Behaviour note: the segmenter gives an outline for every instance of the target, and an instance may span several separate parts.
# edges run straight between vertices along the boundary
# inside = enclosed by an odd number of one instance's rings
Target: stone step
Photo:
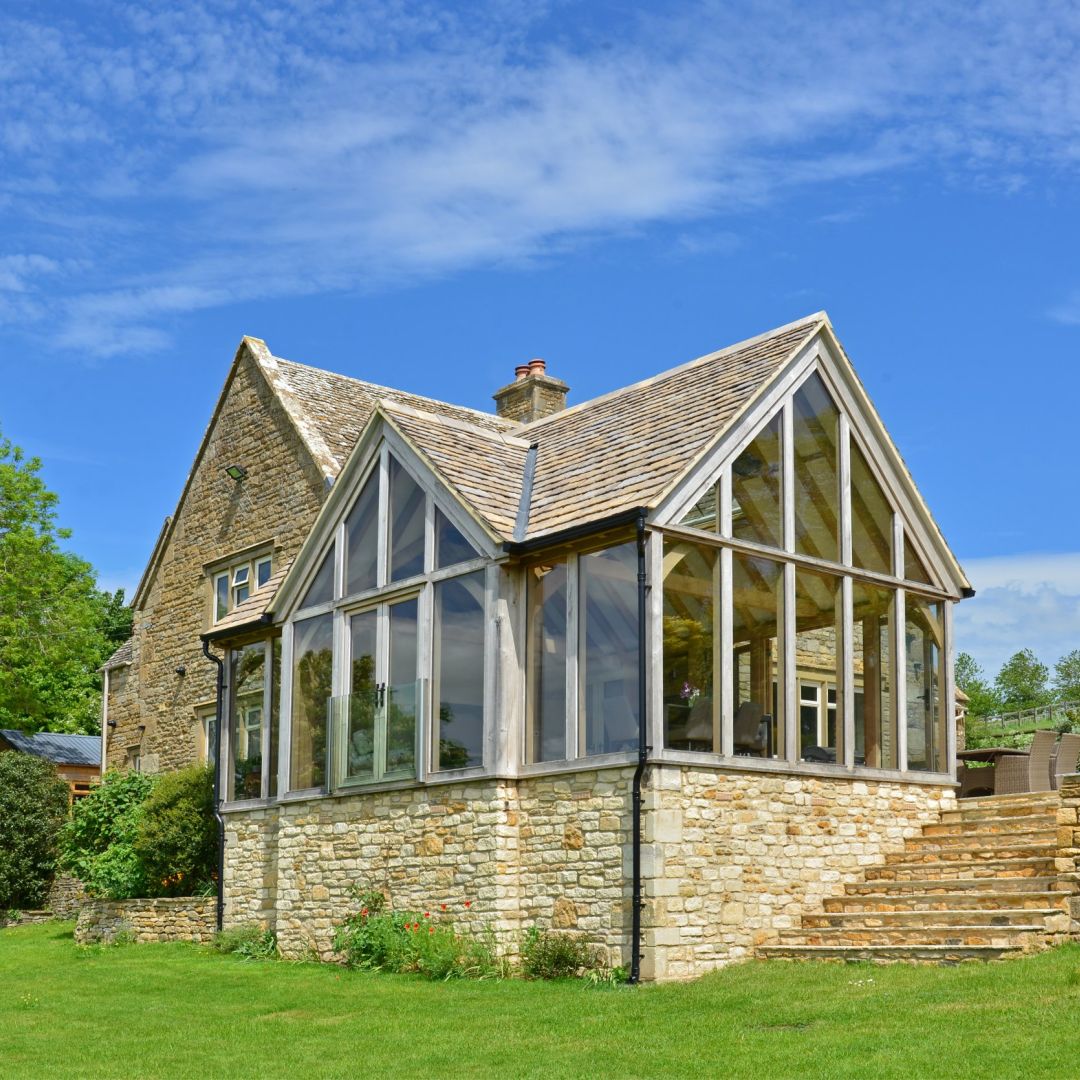
[[[828,945],[867,946],[878,948],[884,946],[914,946],[941,945],[945,946],[1014,947],[1032,949],[1042,944],[1047,932],[1044,925],[1030,924],[998,926],[982,925],[939,925],[883,927],[830,927],[780,931],[777,943],[781,945],[814,946]]]
[[[965,910],[1061,912],[1068,910],[1069,893],[1054,891],[1008,891],[1001,889],[982,891],[915,892],[902,891],[880,892],[825,898],[824,913],[919,912]],[[886,885],[891,883],[880,882],[875,884]]]
[[[1011,817],[1050,812],[1060,806],[1060,799],[1054,792],[1044,796],[997,796],[959,801],[954,809],[941,811],[940,817],[943,822],[975,819],[979,817]]]
[[[923,826],[923,836],[938,836],[972,834],[991,836],[1008,835],[1014,832],[1052,830],[1056,829],[1056,812],[1010,816],[983,816],[941,822]]]
[[[925,850],[977,848],[992,850],[1006,849],[1025,844],[1045,845],[1050,844],[1057,845],[1057,822],[1049,822],[1038,828],[1026,828],[1021,830],[996,832],[974,831],[965,831],[949,834],[926,834],[905,840],[905,848],[912,850]]]
[[[947,879],[922,877],[897,880],[867,880],[844,885],[847,896],[873,895],[885,893],[894,896],[904,894],[923,894],[967,892],[984,894],[1009,893],[1059,892],[1064,896],[1070,896],[1074,890],[1065,886],[1054,874],[1028,876],[998,877],[989,874],[985,876]],[[878,868],[869,868],[868,872]]]
[[[963,909],[865,910],[808,914],[801,917],[802,929],[851,928],[870,930],[875,928],[894,927],[921,929],[928,927],[997,927],[1006,926],[1037,927],[1042,930],[1067,931],[1069,918],[1068,913],[1059,908]]]
[[[920,861],[928,865],[949,864],[960,862],[989,863],[1000,863],[1014,860],[1053,859],[1057,850],[1056,842],[1035,843],[1024,842],[1017,844],[1003,844],[990,847],[975,845],[922,849],[914,848],[886,855],[885,866],[900,864],[909,865]]]
[[[909,880],[951,880],[965,876],[977,878],[984,877],[992,880],[1011,877],[1040,877],[1050,875],[1055,870],[1053,854],[1039,857],[974,860],[946,860],[942,859],[891,863],[884,866],[868,868],[865,873],[866,881]]]
[[[943,945],[859,946],[834,945],[823,946],[771,945],[758,947],[757,954],[770,959],[797,960],[828,960],[852,962],[867,961],[878,963],[931,963],[951,965],[967,961],[991,961],[1022,955],[1024,951],[1020,944],[1000,947]]]

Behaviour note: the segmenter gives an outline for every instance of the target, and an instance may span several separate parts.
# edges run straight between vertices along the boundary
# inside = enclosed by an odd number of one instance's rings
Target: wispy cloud
[[[0,319],[91,354],[110,355],[163,345],[183,315],[212,305],[329,290],[361,290],[480,265],[528,263],[606,234],[666,223],[687,252],[734,233],[731,217],[802,188],[931,164],[970,183],[1022,186],[1032,161],[1074,170],[1080,155],[1080,71],[1069,48],[1080,36],[1080,12],[1072,2],[1046,3],[1036,16],[999,0],[953,12],[910,4],[722,5],[707,2],[672,5],[662,18],[638,12],[607,26],[589,5],[561,0],[546,5],[497,0],[466,10],[460,5],[323,4],[312,0],[288,0],[218,13],[199,3],[127,4],[99,20],[0,18],[0,219],[9,242],[45,261],[79,266],[44,283],[37,268],[0,265]]]
[[[977,590],[975,598],[959,604],[956,614],[957,648],[972,654],[992,678],[1006,658],[1022,648],[1030,648],[1049,666],[1064,654],[1080,647],[1080,553],[1036,554],[965,560],[964,568]]]

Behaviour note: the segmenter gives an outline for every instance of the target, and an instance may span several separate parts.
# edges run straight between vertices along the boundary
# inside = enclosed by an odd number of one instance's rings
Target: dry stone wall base
[[[79,944],[111,944],[119,939],[142,943],[184,941],[205,943],[213,939],[216,927],[216,902],[214,898],[180,897],[116,901],[110,900],[90,900],[82,907],[75,929],[75,941]]]
[[[47,908],[59,919],[76,918],[84,904],[89,900],[81,881],[69,875],[56,875],[50,888],[47,900]]]
[[[611,963],[630,962],[631,767],[510,780],[484,780],[312,800],[227,814],[226,926],[257,921],[276,932],[284,956],[333,958],[332,929],[355,909],[352,887],[385,889],[396,908],[444,913],[462,930],[490,929],[501,951],[513,956],[526,929],[534,924],[581,935],[605,949]],[[723,772],[686,766],[652,766],[646,775],[643,859],[645,977],[658,980],[689,978],[745,957],[853,881],[954,803],[953,790],[932,785]]]

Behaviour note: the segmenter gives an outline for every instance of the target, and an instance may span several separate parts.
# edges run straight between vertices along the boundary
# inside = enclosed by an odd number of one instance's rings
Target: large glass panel
[[[529,567],[527,574],[528,638],[529,734],[526,760],[533,761],[560,760],[566,758],[567,598],[567,568],[565,563]]]
[[[909,770],[942,772],[946,766],[946,711],[943,693],[944,681],[943,665],[944,649],[943,612],[941,603],[928,601],[908,592],[906,599],[905,624],[906,656],[907,762]]]
[[[228,572],[215,577],[215,621],[224,618],[229,609],[230,581]]]
[[[891,635],[895,596],[894,591],[855,581],[853,585],[853,639],[855,744],[854,755],[856,764],[875,768],[894,769],[898,768],[896,727],[891,692],[893,673]]]
[[[388,610],[389,630],[388,674],[384,706],[386,713],[386,752],[385,775],[389,777],[415,775],[416,722],[417,716],[417,650],[418,602],[415,598],[391,605]]]
[[[733,537],[778,548],[783,547],[781,482],[782,470],[781,445],[781,417],[778,413],[763,429],[754,440],[732,463],[732,489],[731,508]]]
[[[820,377],[816,373],[810,376],[794,396],[794,466],[795,551],[835,562],[839,560],[839,494],[838,439],[839,414]]]
[[[830,763],[843,760],[842,731],[836,723],[842,687],[842,609],[841,578],[797,568],[795,594],[795,657],[798,692],[799,723],[797,730],[799,741],[798,756],[807,761]]]
[[[391,456],[390,461],[390,494],[389,503],[390,525],[390,581],[397,581],[418,575],[424,571],[425,500],[424,492],[404,467]]]
[[[853,437],[850,443],[852,565],[890,575],[894,574],[892,534],[893,520],[892,507]]]
[[[782,653],[779,629],[782,624],[783,602],[783,566],[771,560],[734,553],[732,579],[733,643],[733,680],[732,691],[734,750],[736,754],[765,757],[784,757],[783,689]]]
[[[717,611],[719,552],[714,548],[664,539],[663,678],[664,724],[665,747],[681,749],[719,752],[718,733],[719,701],[713,689],[717,682],[715,645],[718,641]]]
[[[377,584],[378,528],[378,471],[377,467],[365,484],[346,520],[346,575],[345,594],[349,595],[375,588]]]
[[[272,797],[278,794],[278,767],[281,703],[280,699],[281,673],[281,638],[274,638],[271,644],[271,710],[269,730],[269,786],[268,795]]]
[[[328,708],[332,690],[333,635],[333,615],[327,613],[294,623],[290,782],[290,791],[321,787],[326,783],[326,760]]]
[[[714,484],[683,517],[679,523],[685,526],[717,533],[719,526],[718,506],[719,492],[719,484]]]
[[[436,625],[435,630],[435,673],[437,681],[434,697],[438,719],[435,768],[445,770],[483,764],[485,584],[483,571],[436,583],[435,592]]]
[[[639,736],[638,689],[639,667],[639,626],[637,606],[637,543],[627,543],[597,553],[582,556],[579,561],[581,624],[579,651],[583,754],[596,754],[637,748]]]
[[[347,779],[371,780],[375,775],[376,731],[376,713],[380,702],[376,680],[377,611],[373,609],[353,615],[350,620],[351,654],[350,694],[343,704],[347,712],[345,763],[345,775]]]
[[[933,584],[929,574],[913,546],[905,535],[904,542],[904,576],[907,580],[919,582],[925,584]]]
[[[266,661],[266,642],[258,642],[233,651],[231,655],[230,685],[232,690],[229,729],[229,742],[233,768],[230,783],[229,797],[233,799],[259,798],[262,793],[263,727],[265,695]]]
[[[435,567],[441,569],[462,562],[478,558],[479,554],[464,536],[442,511],[436,507],[435,514],[435,532],[436,546]]]
[[[329,550],[318,570],[301,604],[301,609],[329,602],[334,599],[334,580],[335,546],[331,545]]]

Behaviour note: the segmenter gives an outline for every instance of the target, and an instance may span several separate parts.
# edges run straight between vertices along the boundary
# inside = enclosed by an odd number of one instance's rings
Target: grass
[[[0,930],[0,1073],[5,1077],[353,1077],[359,1075],[425,1077],[566,1077],[897,1078],[1064,1077],[1077,1075],[1080,1057],[1080,945],[1002,964],[930,968],[752,963],[729,968],[691,984],[590,991],[575,983],[491,982],[428,983],[407,977],[366,974],[313,964],[252,963],[190,945],[75,947],[69,923]]]

